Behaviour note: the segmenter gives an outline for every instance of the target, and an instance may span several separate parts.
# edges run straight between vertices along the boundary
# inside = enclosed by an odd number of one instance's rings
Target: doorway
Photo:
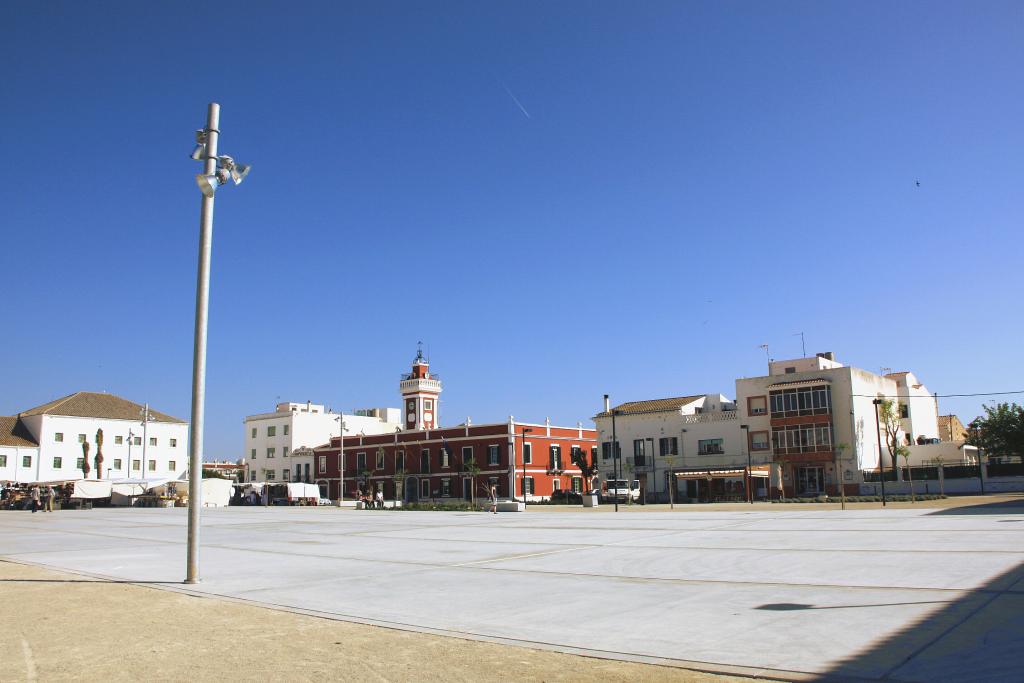
[[[823,492],[824,478],[823,467],[797,467],[797,491],[798,495],[817,495]]]

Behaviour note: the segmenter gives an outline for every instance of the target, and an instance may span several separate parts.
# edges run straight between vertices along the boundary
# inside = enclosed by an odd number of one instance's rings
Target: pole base
[[[186,578],[183,582],[183,584],[197,584],[201,581],[197,578]]]

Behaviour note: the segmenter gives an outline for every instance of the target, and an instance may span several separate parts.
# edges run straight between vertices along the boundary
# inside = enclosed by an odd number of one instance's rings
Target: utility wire
[[[969,393],[951,394],[931,394],[911,396],[906,396],[894,395],[890,396],[882,395],[871,395],[851,394],[855,397],[876,398],[890,398],[903,399],[926,398],[935,399],[933,398],[967,397],[992,396],[1007,395],[1024,394],[1024,390],[1016,391],[994,392]]]

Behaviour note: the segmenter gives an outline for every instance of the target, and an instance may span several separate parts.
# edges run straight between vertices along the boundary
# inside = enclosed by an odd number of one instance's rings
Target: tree
[[[881,421],[886,443],[891,457],[894,480],[898,481],[898,458],[904,455],[909,456],[909,452],[901,439],[902,425],[899,406],[897,401],[892,399],[883,399],[879,407],[879,416]],[[880,471],[884,478],[884,472],[880,462]]]
[[[470,490],[471,496],[471,505],[475,508],[475,492],[476,479],[482,469],[476,464],[475,460],[467,460],[463,465],[463,469],[471,478]]]
[[[912,475],[912,471],[909,465],[909,458],[910,454],[909,449],[905,449],[901,454],[904,458],[905,462],[905,468],[908,474],[910,486],[911,498],[912,503],[916,501],[913,482]]]
[[[583,479],[584,493],[587,493],[588,484],[598,473],[598,465],[596,459],[596,454],[593,459],[589,458],[587,452],[581,449],[571,454],[571,462],[580,469]]]
[[[984,405],[985,415],[978,417],[968,425],[968,444],[984,449],[988,457],[1006,458],[1024,456],[1024,408],[1015,403],[999,403],[994,406]]]

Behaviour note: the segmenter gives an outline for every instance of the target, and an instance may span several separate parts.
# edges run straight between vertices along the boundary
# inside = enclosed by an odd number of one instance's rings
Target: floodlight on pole
[[[197,147],[190,157],[204,162],[204,171],[196,176],[196,181],[202,193],[200,225],[193,363],[191,420],[190,428],[188,520],[186,585],[199,583],[198,540],[199,542],[205,399],[206,363],[210,268],[212,242],[214,195],[217,187],[225,183],[230,175],[230,169],[218,166],[217,150],[219,134],[219,103],[210,103],[208,107],[207,123],[205,128],[196,132]]]

